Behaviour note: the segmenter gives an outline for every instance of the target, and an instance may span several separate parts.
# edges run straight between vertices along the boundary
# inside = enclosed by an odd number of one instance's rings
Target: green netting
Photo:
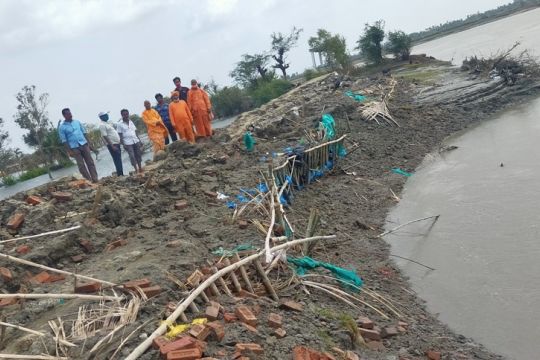
[[[342,268],[329,263],[322,262],[306,256],[307,257],[299,258],[287,257],[287,261],[297,266],[296,273],[301,276],[306,274],[308,270],[314,269],[318,267],[322,267],[332,272],[335,277],[343,281],[344,283],[353,285],[356,287],[361,287],[363,283],[362,279],[353,271]]]

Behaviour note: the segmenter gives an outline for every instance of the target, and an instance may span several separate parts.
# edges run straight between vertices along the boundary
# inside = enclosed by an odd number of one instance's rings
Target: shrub
[[[19,176],[18,181],[24,181],[35,178],[42,175],[47,174],[48,172],[47,168],[43,167],[38,167],[26,171]]]
[[[274,79],[270,81],[260,81],[256,87],[250,90],[250,94],[254,102],[255,106],[259,106],[268,102],[282,95],[291,89],[293,85],[289,81],[281,79]]]
[[[15,177],[11,175],[7,175],[2,178],[2,181],[3,185],[7,186],[11,186],[17,183],[18,181]]]

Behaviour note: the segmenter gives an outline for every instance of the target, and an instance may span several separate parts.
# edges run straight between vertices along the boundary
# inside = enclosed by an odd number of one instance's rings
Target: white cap
[[[98,117],[102,117],[101,116],[109,114],[109,111],[105,112],[100,112],[98,115]]]

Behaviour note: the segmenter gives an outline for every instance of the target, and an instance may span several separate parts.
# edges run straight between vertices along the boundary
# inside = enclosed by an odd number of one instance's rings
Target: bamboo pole
[[[89,281],[97,282],[111,286],[116,286],[116,284],[114,283],[98,279],[82,275],[77,274],[70,272],[53,268],[33,262],[15,257],[6,254],[0,253],[0,257],[9,261],[39,268],[53,272],[63,274],[69,276],[73,276],[79,279],[83,279]]]
[[[5,240],[0,241],[0,244],[23,240],[31,239],[45,236],[50,235],[58,234],[66,232],[75,230],[81,228],[81,225],[77,225],[72,227],[64,229],[46,232],[44,233],[28,236],[23,237],[19,237],[11,239]]]
[[[133,350],[124,360],[134,360],[139,358],[151,345],[154,339],[166,332],[167,328],[167,324],[174,323],[178,317],[184,312],[190,302],[191,302],[206,288],[220,277],[235,270],[248,263],[264,255],[266,250],[262,250],[218,271],[207,279],[195,289],[193,291],[185,300],[180,303],[172,314],[146,339]],[[300,239],[285,243],[271,248],[273,252],[283,249],[289,248],[293,246],[316,240],[322,240],[335,239],[336,235],[331,235],[329,236],[322,236]]]
[[[433,218],[434,218],[433,224],[437,221],[440,216],[441,215],[434,215],[436,216],[431,216],[419,219],[413,220],[398,226],[390,230],[384,232],[377,236],[379,238],[394,232],[405,226],[410,225],[410,224]]]
[[[239,292],[243,289],[242,288],[238,279],[235,273],[233,272],[231,272],[229,276],[230,276],[231,280],[236,291]],[[230,260],[227,258],[226,257],[223,261],[226,266],[230,266],[231,264]]]
[[[14,328],[19,330],[25,332],[42,337],[46,337],[44,336],[48,335],[42,332],[30,329],[22,326],[4,322],[0,320],[0,326],[2,326]],[[76,345],[67,341],[60,339],[58,339],[61,344],[71,347],[75,347]]]
[[[16,294],[0,294],[0,299],[56,299],[77,299],[84,300],[107,301],[120,301],[125,299],[125,297],[109,296],[94,295],[86,294],[43,294],[21,293]]]
[[[69,360],[69,358],[65,357],[58,357],[46,355],[22,355],[8,354],[4,354],[0,353],[0,359],[20,359],[41,360]]]
[[[262,280],[266,290],[273,300],[278,301],[279,301],[279,298],[266,274],[262,265],[258,259],[255,259],[253,262],[258,273]]]
[[[240,265],[239,269],[241,274],[241,276],[249,292],[254,293],[254,290],[248,276],[246,271],[244,267]],[[236,262],[240,262],[241,260],[237,252],[234,256]]]

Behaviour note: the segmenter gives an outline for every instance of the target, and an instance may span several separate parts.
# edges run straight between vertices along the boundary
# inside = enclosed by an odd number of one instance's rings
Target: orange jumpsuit
[[[152,141],[154,154],[161,150],[165,150],[165,137],[168,136],[168,131],[165,126],[158,112],[154,109],[149,109],[142,112],[142,118],[147,127],[148,135],[149,139]]]
[[[204,90],[197,87],[198,88],[191,88],[188,94],[188,104],[193,115],[196,132],[196,136],[207,137],[212,135],[212,131],[210,122],[210,118],[211,104],[209,98],[207,94]]]
[[[169,117],[173,125],[182,138],[186,140],[191,143],[195,143],[195,137],[193,131],[193,118],[186,101],[180,100],[177,102],[172,101],[169,105]]]

